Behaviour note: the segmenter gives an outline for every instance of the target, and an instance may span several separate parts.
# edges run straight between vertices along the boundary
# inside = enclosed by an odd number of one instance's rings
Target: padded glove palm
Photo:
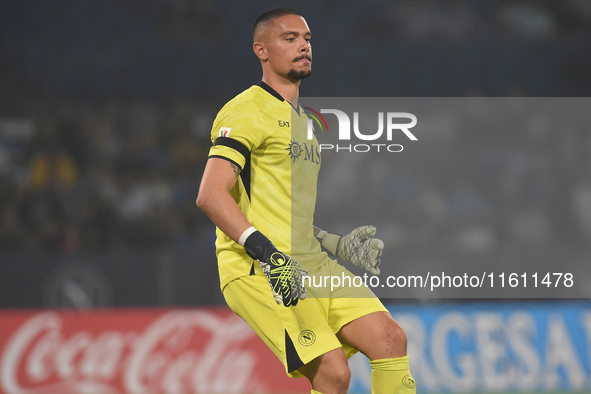
[[[353,230],[350,234],[343,236],[329,233],[319,234],[319,236],[322,240],[322,245],[334,255],[354,265],[362,268],[375,275],[379,275],[380,271],[379,266],[381,262],[380,258],[385,244],[380,239],[372,238],[376,233],[376,226],[362,226]]]

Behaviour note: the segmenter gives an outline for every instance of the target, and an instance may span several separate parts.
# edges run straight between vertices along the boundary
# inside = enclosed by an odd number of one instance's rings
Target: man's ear
[[[258,41],[253,43],[253,50],[256,56],[262,61],[267,61],[268,57],[267,51],[265,46],[262,42],[258,42]]]

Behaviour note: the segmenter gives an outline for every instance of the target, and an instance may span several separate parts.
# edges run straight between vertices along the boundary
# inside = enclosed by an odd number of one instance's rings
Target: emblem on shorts
[[[411,388],[415,388],[415,382],[413,378],[412,378],[410,374],[406,374],[402,379],[402,382],[406,387]]]
[[[296,140],[292,139],[288,148],[286,148],[287,151],[292,160],[292,162],[294,162],[301,156],[302,152],[302,148],[300,144]]]
[[[299,334],[298,339],[299,343],[303,346],[310,346],[314,344],[316,340],[316,336],[314,332],[310,330],[304,330]]]

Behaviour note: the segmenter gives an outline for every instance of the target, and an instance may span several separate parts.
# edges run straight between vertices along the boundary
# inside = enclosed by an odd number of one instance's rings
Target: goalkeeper
[[[383,243],[374,237],[376,230],[371,226],[361,227],[342,237],[314,227],[313,223],[320,158],[317,139],[307,140],[307,117],[297,102],[300,82],[311,74],[311,33],[304,18],[298,11],[282,8],[265,12],[255,21],[253,50],[262,64],[263,80],[230,100],[218,113],[212,128],[212,145],[201,182],[197,204],[217,226],[216,250],[222,291],[230,308],[250,325],[284,364],[289,376],[307,378],[312,384],[312,393],[347,393],[351,373],[346,359],[359,350],[370,359],[372,371],[372,392],[377,393],[415,393],[414,383],[409,370],[405,333],[369,289],[341,287],[327,294],[304,288],[303,277],[307,275],[353,275],[325,252],[361,267],[373,274],[378,274]],[[306,155],[301,154],[305,143]]]

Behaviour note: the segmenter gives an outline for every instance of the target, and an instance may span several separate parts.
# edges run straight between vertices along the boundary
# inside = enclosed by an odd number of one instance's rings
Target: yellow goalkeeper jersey
[[[313,233],[313,220],[316,201],[318,176],[321,160],[318,142],[315,137],[308,139],[307,126],[308,119],[302,107],[296,109],[269,86],[262,81],[241,93],[226,104],[219,112],[214,122],[211,135],[213,144],[208,157],[218,157],[232,162],[241,168],[240,176],[230,193],[250,223],[273,242],[279,250],[291,255],[307,270],[312,270],[320,266],[327,257]],[[247,255],[243,247],[226,235],[218,228],[216,232],[216,251],[222,290],[228,282],[240,277],[262,272],[260,265]]]

